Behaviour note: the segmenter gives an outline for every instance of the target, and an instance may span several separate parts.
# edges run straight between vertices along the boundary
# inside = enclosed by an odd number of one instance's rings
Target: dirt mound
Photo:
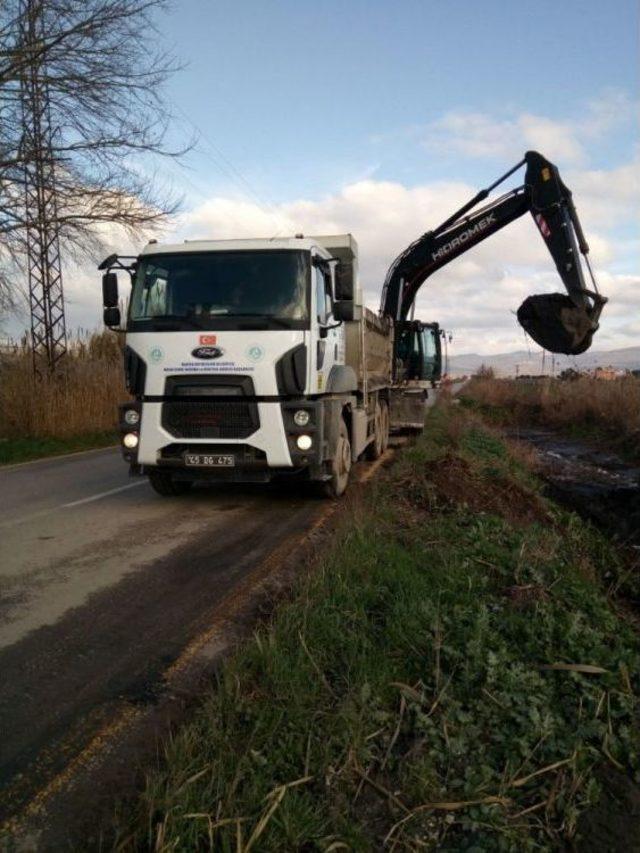
[[[522,525],[549,520],[549,514],[542,499],[512,478],[499,472],[488,475],[486,471],[478,471],[465,459],[449,451],[440,461],[429,468],[428,479],[431,486],[431,496],[436,505],[466,506],[474,512],[483,512],[501,516],[513,524]]]

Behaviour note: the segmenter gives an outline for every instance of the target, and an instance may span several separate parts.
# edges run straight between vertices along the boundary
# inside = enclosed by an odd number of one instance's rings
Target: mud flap
[[[594,333],[598,328],[598,323],[588,308],[576,306],[568,295],[557,293],[530,296],[522,303],[517,312],[517,318],[520,324],[536,343],[550,352],[572,355],[583,353],[590,347]]]

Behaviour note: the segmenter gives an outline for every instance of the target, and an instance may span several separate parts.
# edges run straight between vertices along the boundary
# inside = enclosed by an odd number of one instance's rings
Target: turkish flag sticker
[[[537,223],[540,231],[543,237],[547,238],[551,235],[551,231],[547,223],[542,214],[537,214],[535,217]]]
[[[200,345],[216,345],[217,341],[217,336],[209,334],[199,335],[199,341]]]

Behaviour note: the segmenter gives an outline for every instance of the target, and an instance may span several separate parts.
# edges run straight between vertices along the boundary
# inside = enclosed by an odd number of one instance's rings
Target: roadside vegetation
[[[632,375],[607,381],[590,377],[581,377],[567,381],[548,378],[529,380],[497,379],[488,371],[483,371],[464,388],[463,398],[476,404],[484,415],[499,423],[510,425],[541,425],[612,441],[618,449],[637,455],[640,444],[640,380]]]
[[[600,533],[545,499],[529,467],[473,412],[445,403],[431,413],[427,432],[346,508],[331,545],[268,622],[224,664],[203,703],[170,741],[135,806],[123,807],[118,849],[260,851],[303,850],[555,850],[588,835],[595,849],[632,849],[640,831],[630,824],[628,799],[638,795],[632,779],[640,771],[636,697],[640,684],[640,641],[631,626],[617,614],[612,594],[626,570],[619,555]],[[616,783],[619,805],[607,803],[606,792]],[[612,825],[622,809],[622,828]]]
[[[117,404],[127,398],[123,383],[122,357],[120,340],[114,333],[106,332],[79,335],[70,343],[69,350],[55,376],[37,380],[33,377],[31,351],[25,341],[5,350],[0,357],[0,463],[18,462],[49,455],[116,443]]]

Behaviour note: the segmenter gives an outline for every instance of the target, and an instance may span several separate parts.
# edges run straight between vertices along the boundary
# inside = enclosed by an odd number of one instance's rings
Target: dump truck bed
[[[362,308],[362,320],[346,323],[346,364],[354,369],[357,378],[359,390],[365,393],[372,392],[379,388],[389,387],[392,381],[393,329],[388,319],[380,317],[366,308]]]

